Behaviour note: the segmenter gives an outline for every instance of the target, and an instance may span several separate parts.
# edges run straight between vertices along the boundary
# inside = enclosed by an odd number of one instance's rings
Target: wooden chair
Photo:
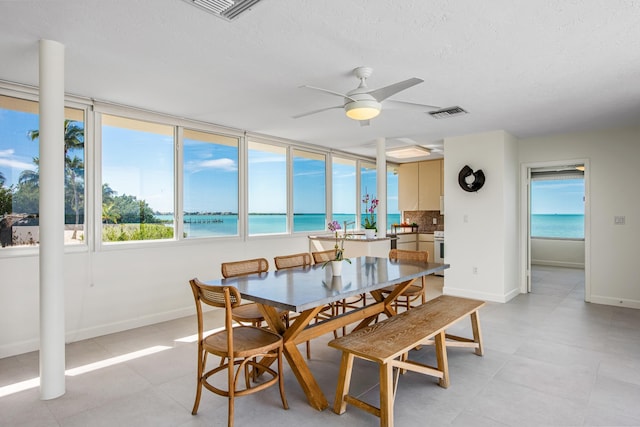
[[[321,264],[335,259],[336,254],[336,250],[334,249],[330,249],[332,250],[320,251],[312,252],[313,259],[315,264]]]
[[[228,398],[228,426],[232,427],[234,419],[234,399],[260,391],[278,383],[283,407],[288,409],[284,388],[282,355],[283,347],[283,339],[280,335],[265,329],[248,326],[233,327],[232,308],[240,306],[242,296],[234,286],[208,286],[194,278],[190,282],[195,301],[198,326],[198,346],[197,389],[192,414],[197,414],[203,387],[217,394]],[[225,329],[204,337],[203,303],[215,307],[225,308]],[[222,389],[207,380],[214,375],[226,371],[227,375],[227,389]],[[251,386],[249,366],[256,372],[259,370],[271,376],[266,380]],[[211,370],[206,370],[207,354],[212,354],[221,358],[220,364]],[[277,360],[277,371],[255,361],[259,357]],[[244,372],[245,380],[244,388],[240,388],[239,380],[242,372]]]
[[[254,274],[266,273],[269,268],[269,262],[264,258],[257,258],[239,261],[221,263],[221,273],[224,278],[230,278]],[[232,313],[233,320],[242,324],[248,323],[256,327],[260,327],[265,319],[256,303],[243,304],[233,308]],[[285,319],[288,313],[286,310],[279,310],[279,314]]]
[[[277,270],[292,268],[303,267],[309,267],[312,263],[311,254],[304,252],[290,255],[278,256],[274,257],[274,262]]]
[[[420,299],[420,304],[424,304],[426,301],[426,277],[422,276],[421,281],[421,285],[412,285],[400,295],[399,295],[394,304],[397,311],[398,307],[403,307],[408,310],[412,307],[412,303]],[[402,260],[426,263],[429,261],[429,251],[415,251],[409,250],[391,249],[388,256],[390,260],[395,261]],[[383,294],[388,294],[392,292],[395,286],[393,286],[381,289]]]
[[[222,276],[226,278],[236,277],[251,274],[258,274],[267,272],[269,268],[269,262],[264,258],[255,258],[257,259],[241,260],[242,261],[226,262],[221,264],[221,268]]]
[[[274,262],[277,270],[280,270],[294,268],[305,268],[312,265],[312,259],[309,253],[304,252],[290,255],[278,256],[274,257]],[[319,318],[329,318],[334,316],[334,309],[332,305],[327,305],[316,317],[316,323]],[[308,360],[311,356],[310,341],[306,341],[306,354]],[[287,321],[292,319],[290,312]],[[328,310],[332,313],[327,314]]]

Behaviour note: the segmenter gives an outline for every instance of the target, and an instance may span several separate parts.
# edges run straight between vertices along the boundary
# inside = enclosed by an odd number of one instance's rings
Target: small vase
[[[332,275],[335,276],[341,276],[342,271],[343,261],[331,261]]]
[[[365,229],[364,231],[367,239],[375,239],[376,235],[376,229]]]

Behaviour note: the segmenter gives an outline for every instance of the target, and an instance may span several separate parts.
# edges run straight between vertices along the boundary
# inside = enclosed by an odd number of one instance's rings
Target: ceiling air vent
[[[429,112],[428,114],[437,119],[441,119],[461,115],[468,114],[468,112],[462,108],[458,106],[450,107],[434,111]]]
[[[234,20],[240,16],[243,13],[251,9],[251,7],[258,3],[261,0],[183,0],[228,21]]]

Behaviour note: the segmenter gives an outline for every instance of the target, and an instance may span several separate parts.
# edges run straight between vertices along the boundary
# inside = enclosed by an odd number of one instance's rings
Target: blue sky
[[[531,192],[531,214],[584,214],[584,204],[583,200],[584,194],[584,179],[571,179],[569,180],[550,180],[532,181]]]
[[[0,170],[6,179],[5,186],[9,186],[17,183],[21,172],[26,169],[35,170],[35,166],[32,159],[38,156],[38,143],[31,140],[28,136],[27,131],[38,129],[39,126],[38,115],[29,113],[10,111],[4,109],[0,109]]]
[[[173,212],[174,187],[173,174],[174,154],[172,136],[111,126],[103,126],[102,182],[107,183],[119,195],[128,194],[144,200],[156,211]],[[238,150],[229,146],[184,140],[184,210],[189,211],[209,211],[238,212],[237,188]],[[26,169],[36,170],[32,158],[38,156],[38,144],[29,139],[27,132],[38,128],[38,114],[0,109],[0,170],[6,178],[6,185],[17,184],[20,173]],[[249,181],[250,212],[286,212],[285,155],[252,150],[250,156]],[[294,164],[294,210],[298,213],[320,213],[325,211],[325,162],[296,156]],[[358,195],[355,188],[356,174],[354,166],[336,162],[333,166],[333,180],[334,190],[333,209],[335,213],[355,213],[356,203],[367,190],[371,196],[376,194],[376,169],[363,169],[361,179],[362,194]],[[390,176],[388,194],[390,202],[388,213],[397,213],[397,176]]]

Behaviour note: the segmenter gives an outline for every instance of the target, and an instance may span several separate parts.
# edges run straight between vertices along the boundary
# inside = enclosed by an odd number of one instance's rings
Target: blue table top
[[[422,263],[406,261],[392,261],[387,258],[367,257],[351,258],[351,264],[344,261],[341,276],[333,276],[330,264],[323,268],[321,264],[305,268],[298,268],[275,271],[234,278],[205,281],[210,285],[228,285],[236,287],[245,299],[283,309],[298,312],[353,296],[369,292],[449,268],[449,264],[433,263]]]

